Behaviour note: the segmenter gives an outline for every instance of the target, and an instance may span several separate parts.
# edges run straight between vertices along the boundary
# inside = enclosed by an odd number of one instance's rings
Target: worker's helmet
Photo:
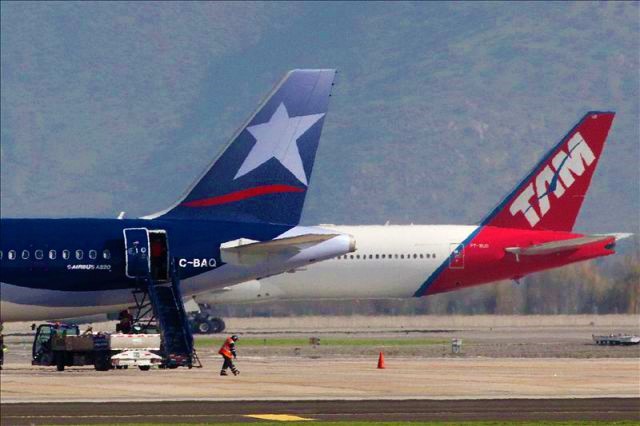
[[[232,335],[231,338],[234,342],[238,340],[239,338],[239,336],[237,335]]]

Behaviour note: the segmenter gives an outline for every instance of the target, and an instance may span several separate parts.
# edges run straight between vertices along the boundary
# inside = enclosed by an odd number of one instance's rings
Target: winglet
[[[635,234],[631,233],[612,233],[608,234],[595,234],[605,236],[614,237],[616,241],[618,241],[632,237]]]

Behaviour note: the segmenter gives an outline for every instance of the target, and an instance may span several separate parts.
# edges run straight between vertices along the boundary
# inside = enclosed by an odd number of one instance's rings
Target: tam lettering
[[[594,162],[596,158],[593,152],[580,133],[576,132],[567,144],[568,153],[561,149],[553,158],[536,176],[520,193],[511,204],[509,210],[512,216],[522,213],[532,228],[551,210],[550,194],[554,195],[556,199],[560,199],[568,188],[572,186],[576,178],[582,176],[587,168]]]

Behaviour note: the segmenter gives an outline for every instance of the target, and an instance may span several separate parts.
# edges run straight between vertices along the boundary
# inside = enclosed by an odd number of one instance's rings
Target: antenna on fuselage
[[[117,219],[121,220],[122,219],[125,217],[125,211],[121,211],[117,217]]]

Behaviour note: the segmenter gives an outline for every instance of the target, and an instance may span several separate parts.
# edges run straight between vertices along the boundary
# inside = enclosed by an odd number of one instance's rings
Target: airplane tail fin
[[[294,225],[299,222],[318,146],[336,71],[332,69],[310,69],[289,71],[248,121],[238,130],[229,143],[211,165],[175,205],[164,211],[144,217],[148,219],[160,218],[181,219],[208,219],[261,222]]]
[[[553,149],[549,151],[524,180],[482,221],[482,225],[510,228],[544,230],[563,231],[570,232],[574,225],[602,151],[615,115],[613,112],[589,112],[580,121]]]

